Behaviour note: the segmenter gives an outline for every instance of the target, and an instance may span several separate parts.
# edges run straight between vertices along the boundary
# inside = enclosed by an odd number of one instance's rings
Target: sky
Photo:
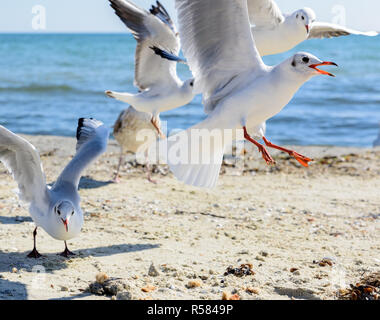
[[[107,0],[0,0],[0,32],[79,32],[126,32],[125,27],[114,14]],[[283,12],[291,12],[306,6],[314,9],[319,21],[332,22],[338,22],[352,28],[363,30],[380,30],[380,20],[377,15],[380,10],[380,0],[290,0],[275,0]],[[160,0],[175,20],[176,21],[174,5],[175,0]],[[134,3],[147,9],[154,0],[135,0]]]

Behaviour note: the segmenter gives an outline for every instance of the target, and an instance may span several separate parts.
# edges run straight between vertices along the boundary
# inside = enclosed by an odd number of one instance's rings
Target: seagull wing
[[[180,47],[178,34],[174,25],[170,17],[164,7],[157,1],[157,5],[152,7],[149,12],[138,7],[129,1],[125,0],[110,0],[111,6],[122,21],[132,32],[137,42],[135,58],[135,86],[142,90],[154,87],[166,87],[179,81],[176,72],[176,63],[162,58],[158,56],[152,51],[151,47],[157,46],[173,54],[178,55]]]
[[[248,4],[249,18],[252,25],[255,25],[255,28],[262,28],[266,29],[269,28],[274,27],[283,22],[285,18],[277,4],[272,0],[247,0]]]
[[[320,22],[316,22],[312,24],[312,26],[308,39],[319,38],[328,38],[352,35],[378,36],[378,33],[374,31],[366,32],[362,32],[350,29],[345,27],[330,23]]]
[[[77,188],[83,170],[100,155],[106,151],[109,134],[109,130],[102,122],[92,119],[86,119],[82,118],[78,120],[77,137],[76,154],[63,171],[59,177],[54,187],[55,188],[62,184],[66,184],[68,183],[73,185]]]
[[[181,36],[181,45],[189,66],[196,80],[195,85],[197,91],[202,91],[206,114],[211,112],[220,100],[228,94],[240,82],[242,73],[249,74],[262,70],[265,66],[255,46],[250,28],[247,4],[247,0],[175,0],[178,14],[179,28]]]
[[[0,160],[13,175],[14,178],[18,184],[20,199],[29,203],[39,204],[47,199],[47,190],[46,181],[39,155],[35,147],[23,138],[13,133],[2,126],[0,126]]]

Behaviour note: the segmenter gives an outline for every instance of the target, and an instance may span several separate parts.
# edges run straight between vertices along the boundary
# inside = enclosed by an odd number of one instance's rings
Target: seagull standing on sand
[[[176,135],[169,137],[168,141],[161,141],[161,151],[164,143],[168,143],[167,161],[171,170],[178,179],[188,184],[201,187],[215,187],[218,178],[226,144],[223,132],[230,130],[242,130],[245,139],[257,146],[267,164],[275,163],[264,146],[253,139],[249,134],[250,130],[259,126],[265,121],[280,112],[291,100],[294,95],[302,85],[315,75],[334,75],[318,68],[321,65],[337,65],[332,62],[325,62],[308,53],[300,52],[274,67],[265,65],[256,48],[249,22],[247,0],[219,0],[216,6],[214,0],[175,0],[178,13],[179,27],[184,54],[196,80],[195,86],[203,93],[203,102],[208,118],[191,128]],[[288,153],[304,166],[308,166],[308,162],[312,160],[294,151],[277,146],[262,136],[266,146]],[[209,132],[221,132],[220,143],[207,144],[202,138],[205,134]],[[199,134],[201,141],[193,141],[193,133]],[[203,156],[208,160],[203,162]]]
[[[148,151],[150,146],[158,139],[157,132],[151,121],[151,116],[147,113],[137,111],[131,106],[121,112],[113,127],[113,134],[120,147],[120,154],[117,172],[113,181],[117,183],[119,182],[119,174],[125,153],[130,152],[135,154],[139,152],[143,152],[146,154],[146,158],[149,159]],[[151,173],[148,160],[146,166],[148,177],[147,176],[149,182],[156,183],[151,177]],[[157,124],[160,128],[160,120],[158,114],[157,119]]]
[[[306,40],[318,38],[327,38],[351,35],[375,36],[379,34],[373,31],[367,32],[362,32],[354,30],[338,25],[330,23],[316,21],[316,14],[312,9],[308,8],[300,9],[289,15],[283,14],[277,5],[274,0],[247,0],[248,6],[249,18],[252,26],[251,30],[256,43],[257,49],[261,56],[276,54],[288,51],[297,45]]]
[[[158,46],[169,52],[178,55],[180,48],[179,38],[176,28],[164,7],[157,0],[157,6],[153,6],[150,12],[141,9],[129,1],[125,0],[109,0],[116,13],[125,24],[132,32],[137,42],[137,47],[135,57],[135,86],[139,88],[139,93],[136,94],[105,91],[108,96],[130,104],[137,110],[142,112],[146,112],[152,115],[151,121],[153,125],[162,137],[164,137],[158,124],[158,116],[160,112],[171,110],[185,105],[191,102],[194,97],[193,90],[194,80],[191,79],[184,82],[179,79],[176,72],[176,63],[159,57],[153,52],[151,48]]]
[[[30,204],[29,211],[36,227],[33,233],[34,239],[34,249],[27,257],[34,258],[42,257],[36,249],[37,228],[42,227],[49,235],[58,240],[63,240],[65,244],[65,249],[60,255],[67,257],[74,254],[68,250],[66,241],[79,235],[83,224],[83,213],[80,207],[80,197],[78,193],[78,186],[82,171],[92,162],[106,150],[110,130],[97,120],[80,118],[78,122],[76,154],[63,171],[56,182],[51,188],[46,185],[46,181],[39,155],[35,147],[26,140],[8,130],[0,125],[0,159],[13,175],[18,184],[20,199]]]

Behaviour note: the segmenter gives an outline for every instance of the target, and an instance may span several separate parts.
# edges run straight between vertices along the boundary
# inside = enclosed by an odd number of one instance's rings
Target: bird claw
[[[37,259],[41,257],[44,257],[34,248],[27,256],[28,258],[32,258]]]
[[[275,161],[263,146],[261,149],[260,147],[260,151],[262,154],[263,159],[266,161],[267,165],[275,165],[276,163]]]
[[[150,183],[154,184],[158,184],[158,182],[150,177],[147,178],[147,179]]]
[[[112,183],[119,184],[121,181],[119,177],[115,177],[112,181]]]
[[[68,258],[70,256],[75,256],[76,254],[67,249],[66,249],[61,253],[57,255],[59,255],[63,257]]]
[[[309,167],[309,162],[314,161],[314,160],[304,156],[294,151],[293,151],[289,154],[292,156],[303,166],[305,167]]]

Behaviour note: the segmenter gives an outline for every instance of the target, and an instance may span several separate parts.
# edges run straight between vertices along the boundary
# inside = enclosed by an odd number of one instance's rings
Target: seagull
[[[335,62],[323,61],[309,53],[299,52],[274,67],[265,65],[256,47],[251,31],[248,13],[247,0],[219,0],[217,7],[214,0],[176,0],[176,4],[183,51],[188,64],[195,78],[195,86],[203,93],[203,102],[207,118],[198,124],[188,129],[161,141],[159,147],[159,156],[163,155],[171,170],[177,178],[187,184],[200,187],[213,188],[217,182],[225,148],[228,138],[242,137],[256,146],[268,164],[274,164],[274,161],[264,146],[252,138],[249,132],[260,127],[265,121],[279,113],[290,101],[302,85],[313,77],[319,75],[335,76],[317,67],[331,65],[337,66]],[[263,135],[264,144],[268,147],[278,149],[289,154],[306,168],[311,159],[296,152],[273,144]],[[206,140],[206,136],[213,138],[213,144]],[[235,134],[226,136],[231,131]],[[199,139],[195,139],[197,134]]]
[[[135,94],[129,93],[121,93],[107,90],[106,94],[110,97],[132,105],[138,111],[148,113],[152,115],[151,122],[163,139],[165,137],[158,124],[158,117],[159,113],[183,106],[191,102],[195,96],[193,92],[194,79],[190,79],[184,82],[178,78],[176,70],[176,63],[158,57],[151,49],[151,47],[157,46],[162,48],[171,53],[178,55],[180,48],[179,36],[175,26],[165,8],[157,0],[157,6],[152,6],[149,12],[138,7],[130,1],[124,0],[110,0],[111,6],[122,21],[132,32],[137,42],[137,47],[135,57],[135,79],[134,84],[139,89],[139,93]]]
[[[274,0],[247,0],[251,29],[256,43],[257,49],[261,56],[276,54],[288,51],[305,40],[320,38],[318,39],[354,35],[375,36],[379,34],[374,31],[366,32],[362,32],[350,29],[336,24],[316,21],[316,14],[311,8],[305,8],[298,10],[291,14],[283,14]]]
[[[131,106],[121,112],[113,127],[113,134],[120,147],[120,153],[119,162],[116,174],[113,181],[117,183],[119,182],[119,172],[126,152],[137,153],[145,153],[147,159],[149,159],[148,154],[149,147],[157,140],[157,132],[151,121],[151,116],[147,113],[138,111]],[[157,183],[151,177],[151,172],[149,166],[149,162],[147,162],[148,182]],[[157,119],[157,124],[160,128],[160,119],[158,114]]]
[[[10,131],[4,127],[0,125],[0,160],[9,170],[18,184],[20,199],[30,204],[29,211],[36,226],[33,233],[34,241],[34,248],[28,255],[29,259],[42,257],[36,248],[37,227],[41,227],[51,236],[58,240],[63,240],[65,244],[65,249],[60,255],[66,257],[75,254],[68,250],[66,241],[79,235],[83,224],[83,213],[80,207],[80,197],[78,191],[78,186],[82,171],[99,156],[106,151],[109,133],[109,129],[97,120],[82,118],[78,120],[76,154],[63,171],[52,187],[47,186],[39,154],[34,146],[26,140]]]

